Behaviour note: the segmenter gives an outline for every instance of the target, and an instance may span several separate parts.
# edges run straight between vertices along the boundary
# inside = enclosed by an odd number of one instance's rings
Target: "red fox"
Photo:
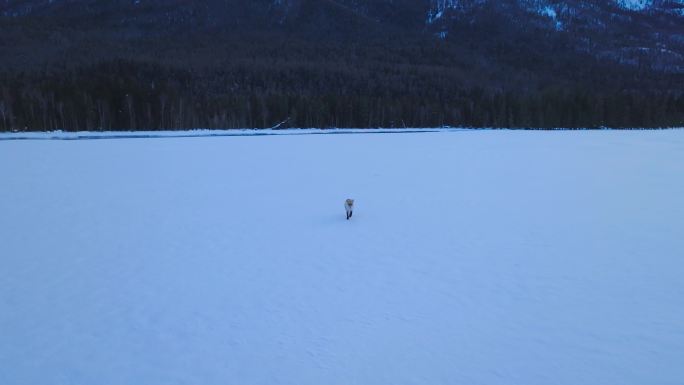
[[[346,214],[347,218],[345,219],[349,220],[352,216],[353,215],[354,201],[353,199],[346,199],[345,204]]]

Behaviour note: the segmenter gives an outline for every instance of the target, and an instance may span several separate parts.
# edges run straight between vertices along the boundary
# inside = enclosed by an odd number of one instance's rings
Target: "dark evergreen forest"
[[[684,126],[684,73],[657,69],[646,54],[636,63],[622,64],[577,50],[571,36],[533,27],[523,28],[503,19],[451,31],[453,38],[440,39],[424,31],[415,33],[357,19],[340,11],[346,29],[325,28],[319,23],[291,26],[278,24],[269,29],[235,27],[239,24],[195,29],[160,27],[154,22],[114,27],[106,16],[73,19],[53,16],[0,18],[2,58],[0,64],[0,130],[149,130],[202,128],[335,127],[433,127],[450,126],[520,128],[581,128],[607,127],[620,128]]]

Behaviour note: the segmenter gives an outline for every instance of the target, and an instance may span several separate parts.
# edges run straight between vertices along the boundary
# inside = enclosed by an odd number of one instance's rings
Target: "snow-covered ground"
[[[375,129],[232,129],[228,130],[202,129],[181,131],[92,131],[70,132],[62,131],[40,132],[0,132],[0,140],[70,140],[103,139],[168,138],[222,137],[247,136],[298,135],[329,134],[374,134],[397,133],[452,132],[467,130],[463,128],[406,129],[385,129],[377,128]]]
[[[50,141],[42,140],[0,141],[0,384],[166,385],[170,384],[331,385],[461,384],[674,385],[684,381],[684,130],[624,132],[563,132],[487,131],[365,135],[321,135]],[[345,221],[343,201],[355,197],[357,209],[352,221]]]

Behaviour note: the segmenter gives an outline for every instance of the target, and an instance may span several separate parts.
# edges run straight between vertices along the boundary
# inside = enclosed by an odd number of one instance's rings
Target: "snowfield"
[[[170,384],[329,385],[465,384],[682,385],[684,378],[684,130],[572,132],[474,131],[363,135],[299,135],[96,140],[0,140],[0,384],[166,385]],[[353,220],[345,221],[344,198],[357,199]]]

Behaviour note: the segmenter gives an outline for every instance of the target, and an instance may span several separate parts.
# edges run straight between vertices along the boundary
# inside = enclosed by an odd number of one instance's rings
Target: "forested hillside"
[[[0,51],[0,130],[95,130],[275,127],[422,127],[445,126],[500,127],[651,127],[684,126],[684,65],[682,61],[684,34],[676,28],[683,18],[676,13],[654,10],[647,12],[612,7],[554,13],[554,23],[508,1],[444,8],[436,19],[431,1],[283,1],[257,0],[250,2],[206,0],[193,2],[156,0],[137,2],[57,1],[53,2],[9,1],[0,6]]]

